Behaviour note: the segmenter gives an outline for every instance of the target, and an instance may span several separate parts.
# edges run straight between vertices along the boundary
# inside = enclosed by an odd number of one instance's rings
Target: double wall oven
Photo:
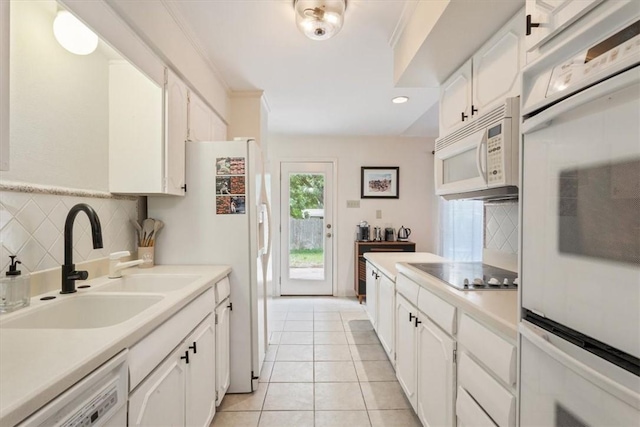
[[[523,74],[522,213],[520,358],[520,426],[581,426],[640,425],[640,8],[636,1],[609,1],[601,3],[546,48],[547,53],[526,68]]]

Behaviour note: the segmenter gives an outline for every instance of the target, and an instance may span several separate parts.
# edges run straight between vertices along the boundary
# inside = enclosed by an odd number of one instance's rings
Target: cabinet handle
[[[417,320],[417,317],[412,315],[412,313],[409,313],[409,322],[411,322],[415,317]]]
[[[464,112],[461,112],[461,121],[464,122],[466,118],[467,120],[468,116],[469,115],[464,114]]]
[[[187,191],[187,184],[185,183],[184,185],[180,187],[180,188],[184,190],[185,194]]]
[[[414,317],[415,321],[415,327],[418,327],[418,324],[422,323],[422,322],[418,320],[417,316]]]
[[[474,107],[476,106],[472,105],[471,108],[471,114],[472,116],[479,111],[478,110],[478,109]]]
[[[233,310],[233,306],[231,301],[227,307],[228,308],[229,308],[231,312]]]
[[[531,14],[527,14],[526,17],[526,36],[532,35],[531,34],[531,29],[540,27],[540,23],[536,23],[532,22],[532,18]]]
[[[198,353],[197,352],[196,342],[194,341],[192,345],[188,347],[190,348],[188,349],[192,349],[194,354]]]
[[[189,354],[188,349],[186,352],[185,350],[185,355],[180,357],[180,359],[184,359],[188,365],[189,363]]]

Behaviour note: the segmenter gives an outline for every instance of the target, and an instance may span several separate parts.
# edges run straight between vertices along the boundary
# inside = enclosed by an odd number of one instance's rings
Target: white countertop
[[[518,309],[517,291],[508,291],[502,290],[462,291],[448,285],[436,278],[427,274],[416,268],[412,267],[408,263],[446,262],[447,259],[428,253],[367,253],[363,256],[377,267],[387,276],[395,282],[397,274],[401,273],[446,301],[462,309],[490,326],[515,342],[517,337]]]
[[[86,329],[8,329],[0,328],[0,426],[12,426],[21,421],[124,349],[129,348],[229,273],[232,268],[224,266],[157,266],[146,269],[133,268],[125,270],[124,274],[187,274],[201,277],[178,291],[163,293],[164,298],[148,309],[126,321],[109,327]],[[77,293],[69,295],[60,295],[58,291],[50,293],[57,296],[56,300],[75,297],[82,294],[99,292],[99,285],[110,280],[104,277],[77,283],[77,285],[94,285],[89,289],[78,289]],[[0,323],[26,312],[28,308],[0,316]],[[40,301],[41,295],[31,299],[32,306],[44,306],[50,301]]]

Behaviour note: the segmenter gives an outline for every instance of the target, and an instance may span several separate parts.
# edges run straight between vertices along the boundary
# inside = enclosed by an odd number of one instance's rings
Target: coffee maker
[[[370,239],[370,227],[366,221],[361,221],[356,227],[356,239],[359,241],[369,241]]]

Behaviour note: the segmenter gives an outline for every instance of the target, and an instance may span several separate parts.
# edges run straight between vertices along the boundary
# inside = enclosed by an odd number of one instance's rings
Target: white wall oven
[[[611,1],[602,3],[570,28],[548,52],[525,69],[523,75],[523,124],[521,208],[522,215],[521,282],[522,321],[520,325],[521,365],[520,392],[520,426],[627,426],[640,424],[640,8],[635,1]]]
[[[517,196],[519,145],[519,130],[518,123],[520,98],[508,98],[504,104],[451,134],[436,140],[435,159],[435,172],[436,194],[441,195],[448,199],[485,199],[496,194]]]

